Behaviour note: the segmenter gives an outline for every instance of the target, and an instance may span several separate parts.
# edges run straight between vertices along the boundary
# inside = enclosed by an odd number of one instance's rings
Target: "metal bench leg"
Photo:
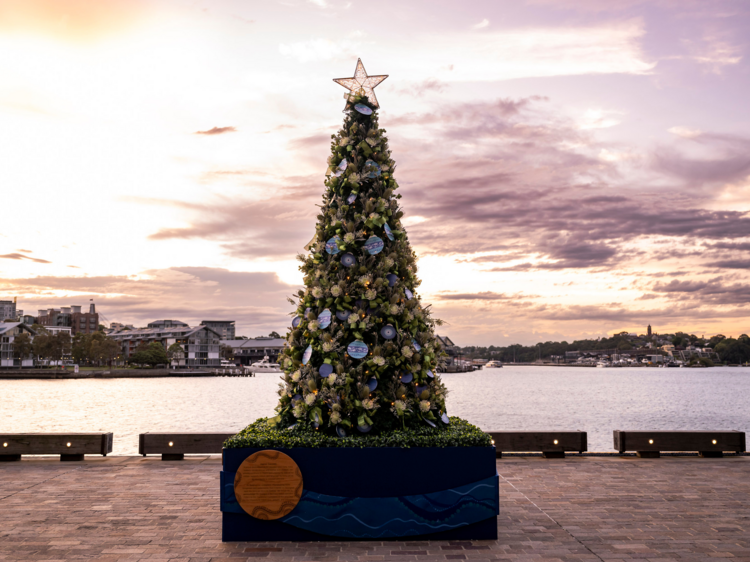
[[[2,454],[4,455],[0,455],[0,462],[7,462],[20,461],[21,459],[21,454]]]
[[[170,454],[164,453],[166,454],[162,454],[162,461],[171,461],[184,460],[184,454]]]
[[[544,458],[565,458],[565,452],[563,451],[543,451],[543,454]]]
[[[60,456],[60,460],[63,461],[84,461],[84,454],[61,454]]]
[[[658,451],[637,451],[636,453],[638,458],[660,458],[660,452]]]

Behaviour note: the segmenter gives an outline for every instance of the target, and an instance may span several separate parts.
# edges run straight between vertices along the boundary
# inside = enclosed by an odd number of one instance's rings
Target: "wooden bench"
[[[587,450],[587,433],[580,431],[490,431],[489,434],[492,438],[496,451],[497,458],[501,458],[503,452],[542,452],[545,458],[565,458],[565,451],[573,451],[581,453]]]
[[[224,441],[230,437],[234,436],[237,432],[227,433],[185,433],[181,432],[165,433],[149,433],[139,434],[139,454],[145,456],[149,454],[161,454],[164,461],[173,460],[183,460],[185,454],[221,454]]]
[[[633,431],[615,430],[613,434],[614,440],[614,448],[622,454],[628,451],[636,451],[638,457],[645,458],[660,458],[660,452],[692,452],[697,451],[701,457],[722,457],[724,451],[744,452],[746,450],[745,433],[740,431]]]
[[[113,433],[27,433],[25,434],[0,434],[0,461],[20,461],[22,455],[60,455],[60,461],[84,461],[84,455],[100,454],[104,456],[112,452],[113,442]]]

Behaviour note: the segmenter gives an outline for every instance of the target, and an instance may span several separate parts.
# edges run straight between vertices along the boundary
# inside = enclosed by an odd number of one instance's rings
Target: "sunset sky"
[[[420,258],[421,296],[448,325],[440,330],[460,345],[496,345],[601,336],[622,331],[688,331],[701,335],[750,333],[750,3],[745,1],[637,0],[350,1],[132,0],[3,0],[0,4],[0,299],[16,297],[24,311],[94,302],[108,320],[140,325],[170,317],[192,324],[204,319],[236,319],[237,333],[251,337],[286,330],[292,308],[285,300],[302,282],[294,257],[312,237],[332,133],[342,125],[345,90],[331,80],[352,75],[359,56],[370,74],[390,74],[376,90],[397,170],[410,240]]]

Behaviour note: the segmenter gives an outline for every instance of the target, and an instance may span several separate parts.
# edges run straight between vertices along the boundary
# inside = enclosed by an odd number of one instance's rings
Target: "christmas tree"
[[[436,371],[442,351],[434,330],[437,323],[419,297],[416,259],[401,221],[403,214],[386,133],[378,124],[378,103],[372,89],[387,76],[367,76],[360,60],[353,78],[335,80],[349,89],[343,126],[332,138],[323,198],[313,239],[306,248],[309,253],[299,255],[305,285],[291,301],[297,308],[281,361],[284,372],[275,422],[279,429],[299,425],[344,437],[357,432],[366,433],[420,426],[441,429],[449,425],[445,402],[446,390]]]

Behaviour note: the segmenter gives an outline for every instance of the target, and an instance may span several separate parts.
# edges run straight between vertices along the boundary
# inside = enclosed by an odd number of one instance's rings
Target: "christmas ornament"
[[[391,229],[388,224],[389,223],[385,223],[384,226],[384,230],[387,237],[390,241],[394,241],[394,236]]]
[[[396,336],[396,330],[392,325],[388,324],[382,328],[380,332],[381,336],[385,339],[391,340],[392,339]]]
[[[369,349],[367,345],[363,341],[355,340],[348,345],[347,350],[347,354],[351,357],[357,359],[361,359],[367,356]]]
[[[346,321],[351,313],[349,311],[343,310],[342,311],[338,311],[336,312],[336,316],[339,320],[344,321]]]
[[[345,171],[348,165],[348,161],[344,158],[337,167],[333,174],[336,177],[340,177]]]
[[[404,290],[406,298],[409,300],[410,300],[413,298],[413,294],[411,290],[407,288],[404,289]]]
[[[319,328],[324,329],[331,325],[332,316],[329,309],[325,309],[318,317]]]
[[[373,391],[377,388],[378,384],[378,383],[377,379],[373,377],[368,380],[367,385],[371,393]]]
[[[410,383],[413,379],[413,374],[411,373],[406,373],[401,376],[401,382],[404,383]]]
[[[354,109],[360,113],[368,116],[372,114],[372,109],[365,105],[361,104],[355,104]]]
[[[293,328],[297,328],[299,325],[301,321],[301,318],[297,316],[292,321],[292,326]]]
[[[341,238],[337,235],[328,240],[326,244],[325,249],[328,254],[333,255],[339,253],[338,243],[341,242]]]
[[[336,432],[339,438],[345,438],[347,435],[345,429],[339,425],[337,425],[336,428]]]
[[[353,193],[349,195],[347,199],[347,203],[351,205],[352,204],[356,201],[357,197],[357,194]]]
[[[443,423],[448,424],[450,423],[450,420],[446,413],[443,413],[441,416],[441,421],[442,419]]]
[[[333,372],[333,366],[329,364],[325,363],[320,366],[319,370],[319,374],[323,377],[327,377],[329,375]]]
[[[354,76],[350,78],[346,78],[334,79],[334,81],[356,94],[358,93],[366,95],[370,104],[379,109],[379,105],[373,89],[387,78],[389,75],[382,75],[368,76],[360,59],[358,59],[355,71]]]
[[[351,267],[356,264],[356,258],[350,253],[347,253],[343,254],[340,261],[345,267]]]
[[[308,346],[303,354],[302,359],[302,361],[303,365],[307,365],[312,355],[312,350],[313,352],[311,345],[308,345]]]
[[[384,247],[384,243],[382,239],[376,236],[371,236],[365,243],[364,247],[370,255],[375,255],[381,252]]]
[[[368,159],[364,165],[364,172],[368,178],[375,178],[381,174],[380,168],[378,164],[372,160]]]
[[[412,339],[412,343],[414,347],[417,352],[421,351],[421,347],[418,342],[414,339]]]
[[[386,279],[388,280],[389,284],[390,287],[394,287],[398,280],[398,276],[395,276],[397,275],[391,273],[391,274],[386,275]]]
[[[368,433],[371,429],[372,426],[367,424],[362,424],[364,425],[358,425],[357,428],[360,432],[364,433]]]

